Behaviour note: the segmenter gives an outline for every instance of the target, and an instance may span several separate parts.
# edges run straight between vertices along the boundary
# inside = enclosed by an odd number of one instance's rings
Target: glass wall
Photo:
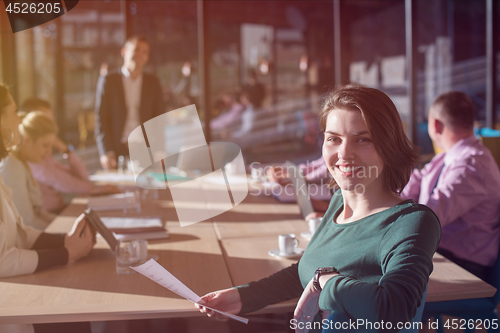
[[[342,17],[347,23],[341,26],[345,29],[344,35],[347,40],[344,45],[349,71],[349,82],[358,83],[384,91],[393,101],[398,109],[405,125],[410,117],[409,101],[407,94],[406,76],[405,25],[405,14],[404,1],[395,1],[355,1],[343,2],[341,7]]]
[[[247,161],[280,162],[289,159],[298,162],[319,157],[321,140],[316,117],[322,95],[334,86],[334,1],[204,1],[208,9],[205,16],[210,30],[205,41],[209,45],[210,103],[208,111],[201,108],[201,90],[198,59],[198,17],[196,1],[106,1],[80,1],[72,11],[57,19],[37,27],[7,36],[3,20],[0,76],[13,86],[19,103],[32,96],[47,99],[53,104],[66,140],[76,144],[81,142],[82,121],[88,128],[87,145],[92,144],[92,115],[98,76],[122,65],[120,49],[127,36],[141,33],[151,41],[151,53],[147,70],[157,75],[162,84],[167,111],[195,103],[203,120],[207,111],[213,120],[204,126],[211,129],[213,141],[234,141],[242,147]],[[426,153],[432,151],[425,127],[429,107],[436,94],[453,89],[470,94],[478,112],[478,121],[484,125],[486,89],[486,0],[427,0],[415,2],[417,62],[417,99],[418,143]],[[341,47],[343,83],[354,82],[381,89],[393,99],[406,123],[410,117],[406,65],[405,0],[340,0]],[[500,44],[500,23],[497,19],[495,27]],[[11,53],[15,54],[15,62],[5,64]]]
[[[197,6],[196,1],[138,1],[136,2],[127,2],[126,7],[129,33],[143,35],[147,37],[151,45],[151,52],[147,70],[157,75],[162,83],[167,112],[177,108],[199,102],[198,51],[197,20]]]
[[[333,84],[333,3],[329,1],[269,1],[260,3],[249,1],[236,3],[228,1],[215,2],[210,8],[211,28],[211,78],[213,107],[211,111],[212,119],[210,124],[214,141],[233,141],[241,147],[247,162],[280,162],[289,159],[299,162],[309,159],[317,159],[320,155],[320,141],[317,117],[320,93],[328,90]]]
[[[57,19],[36,27],[12,34],[9,37],[14,39],[15,51],[15,82],[9,82],[17,93],[17,101],[20,106],[27,98],[36,97],[50,101],[58,120],[61,134],[65,140],[75,145],[79,144],[80,134],[79,128],[82,120],[87,123],[88,131],[92,130],[92,115],[94,108],[96,84],[100,70],[121,62],[120,49],[125,39],[125,21],[121,2],[117,1],[91,2],[82,0],[75,9]],[[91,134],[88,141],[92,142],[93,135]]]
[[[120,50],[126,38],[125,13],[124,2],[116,1],[80,1],[77,7],[67,14],[61,17],[60,22],[61,36],[59,45],[62,59],[62,75],[58,78],[65,83],[61,88],[64,96],[63,102],[64,116],[62,121],[65,125],[66,133],[66,140],[74,142],[80,142],[82,133],[89,132],[88,141],[92,142],[93,136],[93,116],[95,101],[95,91],[99,75],[105,75],[109,69],[121,66]]]

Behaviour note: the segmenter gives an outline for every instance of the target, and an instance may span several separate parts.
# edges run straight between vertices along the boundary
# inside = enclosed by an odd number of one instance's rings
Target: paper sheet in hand
[[[168,271],[153,259],[151,259],[140,266],[132,267],[131,268],[141,274],[155,282],[161,285],[180,296],[196,304],[200,304],[201,299],[197,294],[192,291]],[[248,319],[211,308],[202,304],[201,304],[207,308],[233,319],[248,324]]]

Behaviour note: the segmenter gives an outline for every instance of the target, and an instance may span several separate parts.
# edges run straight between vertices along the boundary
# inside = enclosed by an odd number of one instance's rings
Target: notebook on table
[[[167,231],[164,227],[160,218],[156,217],[143,218],[139,217],[102,217],[101,220],[106,227],[113,232],[116,239],[121,240],[139,239],[152,240],[169,238],[169,235]]]
[[[84,214],[86,219],[97,232],[103,237],[110,247],[113,252],[115,251],[118,242],[113,232],[108,229],[103,223],[98,215],[91,208],[86,209]]]
[[[96,212],[89,208],[85,212],[86,219],[91,225],[105,240],[113,251],[118,243],[119,240],[124,240],[143,239],[147,240],[164,239],[169,237],[167,230],[165,230],[159,218],[128,218],[116,217],[108,218],[104,217],[102,218],[98,216]]]

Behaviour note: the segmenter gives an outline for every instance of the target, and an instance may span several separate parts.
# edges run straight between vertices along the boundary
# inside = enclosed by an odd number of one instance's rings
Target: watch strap
[[[333,272],[338,273],[338,271],[335,267],[331,266],[333,267],[326,267],[318,268],[315,272],[313,280],[313,285],[316,290],[320,292],[322,291],[319,281],[320,276],[325,273],[331,273]]]

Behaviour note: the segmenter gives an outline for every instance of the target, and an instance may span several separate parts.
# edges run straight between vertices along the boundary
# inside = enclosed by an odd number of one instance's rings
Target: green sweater
[[[441,226],[435,214],[427,207],[408,200],[386,210],[346,224],[337,224],[333,221],[343,209],[343,199],[341,195],[334,195],[322,221],[299,262],[259,281],[238,287],[243,303],[242,313],[252,312],[267,305],[298,297],[302,294],[303,289],[313,277],[315,270],[320,267],[335,266],[340,274],[328,280],[321,293],[319,303],[320,309],[338,312],[344,312],[352,319],[364,319],[371,322],[390,321],[394,323],[411,321],[421,300],[433,268],[432,257],[439,243],[441,232]]]

